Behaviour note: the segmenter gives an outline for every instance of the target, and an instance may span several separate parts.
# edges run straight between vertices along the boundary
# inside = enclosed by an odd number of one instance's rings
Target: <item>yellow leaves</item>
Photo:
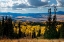
[[[45,26],[42,26],[41,29],[41,34],[44,34],[45,30]]]
[[[28,25],[26,26],[28,30],[30,30],[32,26],[30,25]]]
[[[63,25],[57,25],[56,31],[57,30],[58,32],[58,29]]]
[[[18,33],[19,29],[20,28],[17,28],[17,35],[19,32]]]
[[[15,33],[17,31],[15,27],[13,29]]]
[[[39,29],[41,29],[41,34],[44,34],[45,30],[45,26],[35,25],[36,26],[29,25],[23,26],[25,25],[21,25],[21,32],[22,32],[26,34],[32,34],[34,31],[34,29],[37,36]],[[19,28],[16,29],[14,26],[14,32],[20,33],[19,32]],[[16,26],[17,26],[17,25],[16,24]]]
[[[36,32],[36,37],[38,33],[39,32]]]
[[[13,28],[14,32],[18,34],[19,32],[18,33],[19,29],[20,28],[14,28],[16,27]]]
[[[18,24],[15,24],[15,26],[18,26]]]
[[[27,25],[26,22],[22,22],[23,25]]]
[[[26,31],[26,26],[22,26],[21,31],[24,32]]]
[[[38,24],[35,29],[37,32],[40,28],[40,26]]]
[[[22,29],[26,29],[27,27],[23,25],[22,26],[21,25]]]
[[[29,34],[29,30],[27,28],[25,34]]]

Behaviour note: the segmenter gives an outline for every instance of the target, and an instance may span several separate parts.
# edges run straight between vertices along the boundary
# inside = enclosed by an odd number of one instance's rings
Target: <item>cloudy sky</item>
[[[18,13],[44,13],[47,12],[48,9],[49,8],[51,7],[52,8],[52,12],[53,12],[54,8],[52,7],[51,6],[57,6],[57,9],[59,9],[57,11],[64,11],[64,0],[0,0],[0,12],[18,12]],[[50,7],[49,7],[50,6]]]

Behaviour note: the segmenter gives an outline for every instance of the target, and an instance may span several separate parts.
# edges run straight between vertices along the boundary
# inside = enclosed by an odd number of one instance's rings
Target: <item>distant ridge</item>
[[[58,11],[57,14],[59,14],[64,15],[64,11]]]
[[[33,14],[31,13],[20,13],[8,12],[0,12],[0,14]],[[57,11],[59,12],[55,12],[58,14],[64,14],[64,11]],[[38,13],[32,13],[35,14],[40,14]],[[49,14],[47,13],[41,13],[44,14]],[[54,12],[50,12],[53,14],[54,14]]]
[[[48,15],[48,13],[19,13],[7,12],[0,12],[0,16],[3,15],[4,16],[8,15],[12,15],[13,17],[14,18],[18,16],[27,16],[28,17],[29,16],[35,18],[40,18],[44,15]],[[56,13],[60,15],[64,15],[64,11],[60,11],[56,12]],[[54,14],[54,12],[51,13]]]
[[[64,11],[60,11],[56,12],[56,14],[63,15],[64,15]],[[54,12],[50,12],[53,14],[54,14]]]

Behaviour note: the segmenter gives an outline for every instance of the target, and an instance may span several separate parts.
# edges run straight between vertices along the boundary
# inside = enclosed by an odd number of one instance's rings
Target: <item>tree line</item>
[[[58,22],[57,19],[56,14],[56,10],[57,10],[55,6],[54,9],[54,14],[53,19],[51,13],[51,9],[52,8],[48,9],[48,13],[49,15],[48,20],[46,26],[45,33],[44,34],[44,38],[49,39],[53,39],[64,38],[64,22]],[[58,24],[62,25],[60,26],[62,27],[58,29],[58,32],[56,29]]]
[[[16,26],[15,26],[15,22],[13,25],[12,23],[12,18],[7,16],[3,17],[5,16],[2,16],[2,21],[0,21],[0,37],[1,39],[4,38],[17,39],[21,38],[26,37],[26,34],[22,32],[21,31],[21,22],[18,23],[18,26]],[[14,32],[13,28],[14,28],[14,25],[15,27],[16,29],[18,27],[19,28],[19,33],[18,34]],[[32,34],[32,38],[36,38],[36,36],[35,29],[34,29]],[[42,30],[39,30],[39,32],[38,36],[40,36],[40,31]]]
[[[45,39],[53,39],[64,38],[64,22],[57,22],[56,11],[56,7],[54,10],[55,13],[52,19],[51,13],[51,9],[52,8],[48,9],[48,15],[49,13],[48,20],[45,25],[46,29],[45,27],[45,32],[43,36],[44,36]],[[14,33],[14,30],[13,29],[15,24],[12,24],[12,18],[10,17],[4,16],[6,17],[2,16],[2,22],[0,22],[0,38],[4,38],[4,37],[12,39],[14,38],[18,38],[16,39],[26,37],[26,34],[22,32],[21,31],[21,27],[20,29],[21,23],[20,22],[18,23],[19,33],[20,34]],[[31,37],[34,38],[40,37],[41,36],[40,32],[41,34],[41,27],[38,32],[38,35],[36,37],[35,29],[34,29]],[[58,29],[58,32],[56,29],[58,24],[61,24],[62,25],[61,28]],[[33,22],[32,26],[34,24],[35,26],[36,22],[35,25]],[[39,22],[38,24],[40,24]],[[42,24],[41,23],[41,25],[42,25]],[[44,25],[44,24],[43,23],[43,25]],[[17,27],[16,26],[16,28],[17,28]]]

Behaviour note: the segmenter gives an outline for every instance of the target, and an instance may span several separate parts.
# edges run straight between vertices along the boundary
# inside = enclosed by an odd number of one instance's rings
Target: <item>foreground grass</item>
[[[64,39],[1,39],[0,42],[64,42]]]

